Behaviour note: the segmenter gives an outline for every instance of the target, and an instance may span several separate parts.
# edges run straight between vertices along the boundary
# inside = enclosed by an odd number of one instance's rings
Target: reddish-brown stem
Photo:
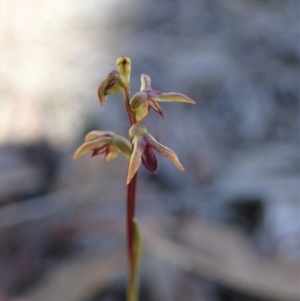
[[[134,230],[133,219],[135,215],[135,201],[137,177],[137,172],[131,181],[128,185],[127,190],[127,228],[128,248],[128,252],[130,260],[130,262],[132,262],[133,256],[133,238]]]
[[[137,173],[136,173],[127,187],[127,214],[126,218],[127,234],[128,261],[129,274],[128,291],[128,297],[132,294],[131,290],[133,289],[134,281],[134,263],[133,265],[134,260],[133,255],[134,233],[134,222],[133,222],[135,215],[135,203],[136,191],[137,177]],[[135,124],[136,122],[135,116],[131,110],[129,102],[130,100],[130,96],[129,92],[131,87],[128,85],[124,93],[124,102],[129,119],[131,125]]]
[[[125,89],[127,90],[124,93],[124,101],[126,109],[129,119],[131,125],[135,124],[136,122],[135,116],[131,110],[129,102],[130,100],[129,89]]]

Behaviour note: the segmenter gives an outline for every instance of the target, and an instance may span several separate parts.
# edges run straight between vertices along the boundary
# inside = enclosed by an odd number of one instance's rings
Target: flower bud
[[[125,85],[128,85],[130,81],[131,67],[131,62],[130,58],[124,56],[117,59],[116,62],[117,69],[119,73],[121,78]]]

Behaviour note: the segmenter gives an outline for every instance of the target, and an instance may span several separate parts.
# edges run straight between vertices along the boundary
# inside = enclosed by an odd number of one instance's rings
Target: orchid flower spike
[[[153,109],[163,117],[163,114],[158,102],[180,102],[192,104],[196,104],[194,100],[183,94],[175,92],[165,93],[160,92],[152,89],[151,84],[151,80],[149,76],[145,74],[141,74],[141,86],[140,91],[133,95],[130,101],[130,105],[131,109],[135,114],[137,122],[143,120],[148,114],[151,107]]]
[[[122,80],[118,71],[116,70],[112,70],[114,71],[111,71],[100,85],[98,89],[98,96],[100,101],[101,107],[105,102],[105,97],[108,95],[112,95],[117,94],[125,90],[125,85]]]
[[[95,130],[88,133],[85,138],[85,142],[78,148],[74,154],[73,159],[75,160],[79,157],[92,150],[91,158],[97,155],[103,155],[105,162],[107,162],[112,159],[118,156],[121,151],[129,161],[131,156],[132,150],[132,145],[128,140],[121,136],[117,135],[113,132],[105,131],[97,131]]]
[[[133,148],[132,154],[130,160],[128,172],[127,183],[128,185],[132,179],[140,166],[141,160],[145,168],[154,173],[156,172],[157,166],[157,161],[153,149],[166,157],[172,161],[176,167],[183,171],[184,171],[184,167],[181,164],[175,152],[163,145],[156,141],[153,136],[149,134],[144,126],[140,123],[136,123],[129,129],[129,134],[132,140]]]

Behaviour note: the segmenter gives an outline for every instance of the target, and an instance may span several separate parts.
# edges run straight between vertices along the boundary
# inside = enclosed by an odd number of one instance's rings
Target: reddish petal
[[[97,155],[98,155],[98,153],[99,149],[95,149],[92,151],[91,158],[92,158]]]
[[[158,102],[150,98],[149,99],[149,106],[152,108],[162,116],[163,119],[164,117],[163,113],[162,111],[158,103],[156,103]]]
[[[145,167],[145,168],[154,173],[156,172],[157,166],[157,160],[155,155],[151,147],[147,144],[147,145],[144,152],[142,156],[142,162]]]
[[[102,146],[104,147],[93,149],[92,151],[91,158],[93,158],[93,157],[98,155],[102,155],[106,156],[106,155],[108,152],[108,147],[106,146]]]

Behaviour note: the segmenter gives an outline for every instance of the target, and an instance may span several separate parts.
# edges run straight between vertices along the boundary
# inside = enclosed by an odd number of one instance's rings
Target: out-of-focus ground
[[[1,0],[0,5],[0,257],[0,301],[104,301],[125,300],[126,267],[125,216],[126,177],[127,167],[124,158],[120,157],[106,165],[99,156],[90,160],[88,155],[72,162],[72,154],[88,131],[93,129],[110,130],[127,136],[128,122],[121,97],[109,97],[104,107],[100,107],[97,97],[98,85],[115,66],[116,57],[126,55],[132,58],[132,92],[138,91],[140,73],[151,75],[153,88],[164,92],[175,91],[187,94],[197,102],[196,106],[162,103],[165,120],[152,111],[145,123],[148,130],[158,140],[176,151],[187,172],[181,173],[165,158],[158,156],[159,166],[155,176],[142,169],[139,174],[137,215],[142,227],[144,244],[141,278],[141,301],[213,301],[300,300],[299,276],[300,250],[300,184],[299,123],[300,9],[298,0],[248,0],[244,1],[230,0],[117,1],[41,0]]]

